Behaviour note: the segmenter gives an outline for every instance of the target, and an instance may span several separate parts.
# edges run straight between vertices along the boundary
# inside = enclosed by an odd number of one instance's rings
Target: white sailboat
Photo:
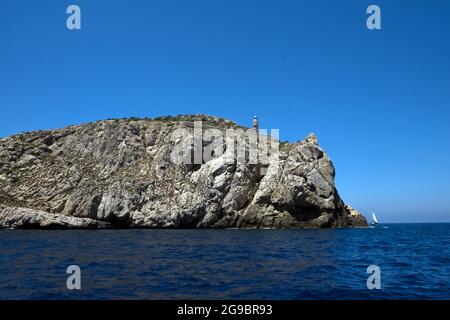
[[[371,225],[375,225],[378,224],[377,216],[376,218],[375,212],[372,211],[372,220]]]

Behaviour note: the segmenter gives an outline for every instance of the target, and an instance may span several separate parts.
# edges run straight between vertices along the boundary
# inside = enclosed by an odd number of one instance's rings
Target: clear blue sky
[[[61,127],[100,119],[131,116],[150,117],[170,114],[203,113],[222,116],[250,126],[252,114],[258,114],[263,128],[280,128],[281,138],[292,141],[304,138],[311,130],[318,135],[320,143],[333,160],[337,170],[336,184],[343,199],[367,215],[374,208],[383,222],[450,221],[450,1],[311,1],[245,0],[71,1],[32,1],[2,0],[0,4],[0,137],[24,131]],[[382,9],[382,31],[370,31],[365,27],[366,7],[377,3]],[[82,31],[69,31],[66,27],[66,7],[71,4],[80,5],[82,12]]]

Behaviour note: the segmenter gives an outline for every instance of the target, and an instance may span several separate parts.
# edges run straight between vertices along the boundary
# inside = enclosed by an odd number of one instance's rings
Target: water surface
[[[21,230],[0,230],[0,299],[366,299],[450,299],[450,224],[388,224],[370,228],[274,230],[70,230],[63,231]],[[81,267],[82,291],[66,289],[66,268],[73,263]],[[381,268],[381,290],[367,290],[367,267],[373,263]]]

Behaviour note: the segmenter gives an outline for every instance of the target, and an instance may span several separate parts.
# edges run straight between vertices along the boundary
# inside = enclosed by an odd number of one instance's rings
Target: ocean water
[[[0,230],[0,299],[450,299],[450,224],[386,224],[370,228],[271,230],[124,230],[82,231]],[[67,276],[66,267],[75,264],[81,267],[81,290],[68,290],[66,286]],[[368,265],[379,265],[381,272],[381,289],[366,289],[367,269]]]

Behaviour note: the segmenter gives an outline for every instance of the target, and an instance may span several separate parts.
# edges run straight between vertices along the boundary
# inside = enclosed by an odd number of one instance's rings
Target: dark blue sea
[[[0,230],[0,299],[450,299],[450,224],[385,224],[370,228],[271,230],[130,230],[80,231]],[[66,286],[67,275],[66,268],[70,265],[78,265],[81,270],[81,290],[68,290]],[[368,265],[378,265],[381,271],[381,289],[368,290],[366,283]]]

